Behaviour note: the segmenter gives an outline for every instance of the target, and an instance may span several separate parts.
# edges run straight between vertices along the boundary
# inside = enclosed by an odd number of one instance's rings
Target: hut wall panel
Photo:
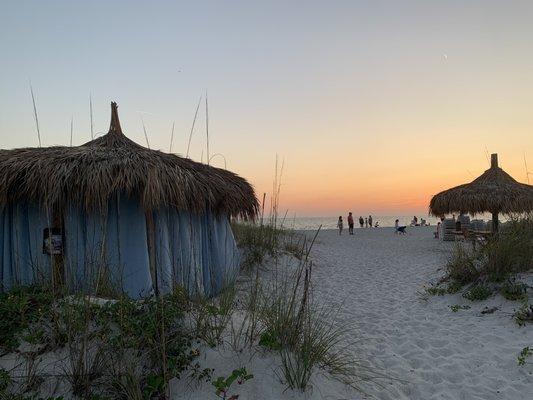
[[[225,286],[235,280],[239,267],[239,255],[228,218],[225,214],[218,216],[208,212],[201,215],[191,214],[185,211],[179,211],[173,208],[166,208],[154,212],[156,254],[159,282],[159,286],[163,293],[171,290],[173,286],[184,287],[189,293],[210,296],[217,294]]]
[[[119,209],[117,214],[118,223],[114,225],[118,227],[117,241],[108,243],[108,247],[114,247],[120,249],[120,257],[123,283],[123,287],[127,294],[132,297],[143,297],[152,293],[152,280],[149,269],[149,261],[146,231],[146,225],[145,212],[140,205],[138,201],[121,196],[119,203]]]
[[[155,266],[158,270],[158,287],[161,294],[166,294],[172,292],[174,279],[173,272],[173,263],[172,254],[173,250],[172,243],[172,238],[170,232],[173,226],[169,223],[168,210],[164,210],[158,213],[154,213],[155,238],[156,242],[155,257],[156,257]]]
[[[152,294],[152,280],[149,269],[149,264],[145,216],[144,211],[137,200],[129,199],[125,196],[120,196],[111,200],[107,213],[86,213],[77,207],[69,207],[66,213],[65,222],[66,261],[68,267],[67,280],[73,289],[80,290],[94,288],[99,277],[99,284],[111,284],[116,291],[122,291],[132,298],[143,297]]]
[[[22,202],[17,204],[9,204],[0,209],[0,275],[1,289],[8,289],[15,285],[27,285],[47,281],[50,277],[50,258],[42,252],[43,238],[43,231],[48,225],[46,211],[32,204]]]

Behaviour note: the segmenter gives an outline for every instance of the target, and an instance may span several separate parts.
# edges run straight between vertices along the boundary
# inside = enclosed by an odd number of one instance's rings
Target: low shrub
[[[488,287],[480,284],[475,286],[471,289],[462,295],[467,299],[473,301],[479,301],[486,300],[492,294],[492,290]]]
[[[7,329],[0,333],[9,347],[3,346],[10,351],[22,339],[33,345],[34,351],[21,352],[20,356],[24,358],[18,371],[14,388],[36,394],[43,379],[37,372],[43,353],[55,349],[49,345],[55,343],[65,347],[66,356],[54,366],[54,370],[63,371],[54,379],[69,383],[72,395],[84,398],[119,398],[130,399],[163,398],[169,379],[179,378],[183,371],[191,371],[191,375],[204,380],[211,373],[194,362],[200,353],[192,346],[193,334],[183,321],[190,304],[182,290],[157,298],[133,300],[126,297],[96,304],[91,297],[82,295],[69,296],[55,301],[43,289],[33,288],[18,289],[4,294],[0,300],[0,306],[7,318],[1,319],[2,326]],[[2,377],[0,373],[0,387],[2,387]]]
[[[480,276],[480,272],[477,269],[475,264],[478,253],[470,251],[461,244],[458,244],[455,248],[446,266],[447,274],[452,281],[462,285],[475,281]]]
[[[499,233],[489,240],[487,244],[483,249],[486,256],[486,261],[484,267],[485,272],[491,280],[497,281],[501,281],[507,278],[511,274],[519,272],[524,272],[533,269],[533,217],[531,216],[519,220],[514,219],[503,225]]]
[[[259,341],[259,345],[260,345],[267,348],[271,350],[281,350],[282,347],[281,342],[277,334],[277,333],[267,330],[261,334]]]
[[[22,332],[26,330],[30,325],[49,313],[54,300],[53,294],[45,288],[34,286],[22,286],[11,289],[10,292],[0,293],[0,351],[10,352],[19,346]]]
[[[8,388],[11,383],[11,378],[9,374],[5,369],[1,368],[0,369],[0,398],[4,398],[4,394],[5,395]]]
[[[515,301],[522,300],[527,300],[527,290],[528,286],[526,284],[519,282],[507,281],[502,287],[500,292],[505,299]]]
[[[518,364],[520,366],[522,366],[526,364],[526,360],[528,357],[533,355],[533,347],[532,347],[526,346],[528,347],[524,347],[517,358]]]
[[[253,379],[254,375],[247,372],[246,368],[242,367],[242,368],[233,370],[233,372],[227,377],[219,377],[211,383],[215,388],[215,395],[223,400],[237,400],[240,396],[237,394],[230,394],[230,390],[233,384],[236,382],[240,385],[244,384],[247,380]]]
[[[447,290],[446,290],[448,294],[453,294],[459,292],[463,287],[464,286],[460,283],[456,281],[452,281],[447,287]]]
[[[433,286],[426,289],[426,292],[431,295],[443,296],[443,295],[447,294],[447,289],[444,288],[436,287]]]
[[[519,326],[525,326],[527,322],[532,323],[533,323],[533,305],[529,305],[527,301],[523,301],[521,307],[516,311],[514,315],[515,321]]]
[[[471,308],[470,306],[466,305],[460,305],[456,304],[451,306],[450,307],[451,311],[454,312],[458,312],[460,310],[466,310]]]
[[[502,226],[499,232],[488,239],[487,243],[475,250],[471,249],[463,244],[458,244],[446,265],[447,275],[453,282],[462,285],[475,282],[482,278],[495,282],[504,282],[510,275],[520,272],[524,272],[533,269],[533,217],[529,215],[523,218],[511,220]]]

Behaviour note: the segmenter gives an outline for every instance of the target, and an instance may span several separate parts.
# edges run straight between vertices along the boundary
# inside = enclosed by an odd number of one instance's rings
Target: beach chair
[[[442,240],[445,241],[455,241],[456,239],[456,221],[453,219],[444,219],[441,224],[442,228]]]

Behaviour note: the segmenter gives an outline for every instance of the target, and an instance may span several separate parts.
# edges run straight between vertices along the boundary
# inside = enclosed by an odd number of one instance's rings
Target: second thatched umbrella
[[[486,212],[492,212],[493,230],[498,231],[498,215],[501,213],[505,214],[529,212],[533,211],[533,186],[518,182],[498,166],[497,154],[491,154],[491,168],[487,170],[480,176],[473,181],[441,192],[431,198],[429,209],[430,213],[436,216],[442,216],[453,212],[474,214]]]

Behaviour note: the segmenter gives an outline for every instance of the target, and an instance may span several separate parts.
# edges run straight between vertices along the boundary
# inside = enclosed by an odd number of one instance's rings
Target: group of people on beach
[[[376,221],[373,226],[373,219],[371,215],[370,216],[363,218],[361,215],[358,220],[360,228],[367,227],[379,227],[379,223]],[[349,212],[347,219],[349,231],[349,234],[352,235],[354,234],[354,220],[352,212]],[[337,223],[337,227],[339,230],[339,235],[342,235],[343,227],[344,225],[342,216],[340,215]]]
[[[429,225],[425,219],[421,217],[420,220],[416,217],[418,216],[413,216],[413,218],[411,221],[410,225],[413,226],[425,226]]]
[[[360,228],[367,227],[379,227],[379,223],[373,221],[373,217],[370,215],[364,218],[361,215],[358,219],[359,224]],[[423,218],[418,219],[415,215],[411,222],[411,226],[427,226],[431,225]],[[350,236],[354,234],[354,218],[352,212],[349,212],[347,219],[349,232]],[[405,234],[407,226],[403,225],[400,225],[399,221],[397,218],[395,221],[395,232],[401,234]],[[337,224],[337,227],[339,231],[339,235],[342,235],[344,224],[343,217],[339,216]]]

